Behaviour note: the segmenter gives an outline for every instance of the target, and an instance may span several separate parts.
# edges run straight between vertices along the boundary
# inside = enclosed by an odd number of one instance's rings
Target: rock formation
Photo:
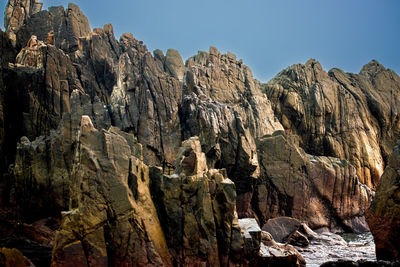
[[[284,70],[268,83],[263,86],[273,106],[275,112],[287,132],[300,137],[300,145],[308,154],[331,156],[341,159],[346,159],[356,168],[356,172],[361,182],[371,187],[375,187],[384,169],[386,161],[400,131],[400,117],[399,113],[400,101],[400,78],[393,71],[386,69],[376,61],[372,61],[363,67],[359,74],[349,74],[337,69],[332,69],[328,73],[324,71],[319,63],[314,60],[310,60],[304,65],[294,65]]]
[[[155,265],[159,266],[204,265],[216,266],[284,264],[303,265],[304,261],[291,246],[278,244],[258,227],[279,216],[290,216],[315,228],[360,232],[368,230],[364,215],[374,195],[373,191],[386,165],[384,178],[388,181],[394,177],[396,150],[389,159],[396,139],[400,137],[400,77],[375,61],[365,65],[359,74],[351,74],[335,69],[325,72],[319,63],[313,60],[287,68],[265,85],[252,77],[251,69],[230,52],[223,54],[213,47],[188,59],[185,64],[178,51],[170,48],[165,54],[159,49],[150,54],[144,43],[125,33],[117,41],[111,24],[92,30],[86,17],[76,5],[69,4],[68,8],[54,7],[41,11],[43,5],[35,0],[9,0],[5,15],[6,32],[0,31],[0,212],[1,245],[6,237],[16,241],[25,255],[24,245],[32,241],[37,245],[28,255],[47,254],[36,262],[49,262],[48,251],[53,246],[52,265],[68,266],[72,258],[75,266],[100,265]],[[285,238],[285,242],[305,245],[309,237],[298,229]],[[375,220],[391,221],[379,204],[374,204],[370,214],[376,212]],[[377,201],[385,196],[379,188]]]
[[[266,134],[270,134],[277,130],[283,129],[281,125],[274,117],[269,100],[260,91],[258,82],[253,79],[251,70],[240,61],[231,53],[221,54],[212,46],[209,53],[201,52],[187,61],[186,81],[180,114],[184,138],[195,135],[199,136],[203,148],[210,162],[215,166],[221,166],[226,168],[229,176],[236,184],[238,195],[238,211],[240,217],[253,216],[250,204],[252,196],[252,185],[259,176],[258,154],[255,139]]]
[[[368,212],[367,220],[374,238],[376,249],[376,253],[378,260],[400,261],[400,242],[399,238],[400,232],[400,141],[398,141],[397,146],[394,147],[393,152],[389,158],[387,166],[378,185],[376,195]]]
[[[293,217],[304,221],[312,228],[328,227],[332,229],[339,228],[360,232],[367,231],[368,227],[363,216],[370,203],[373,194],[371,189],[358,181],[355,168],[346,161],[331,157],[313,156],[305,153],[296,143],[297,138],[293,136],[287,136],[282,131],[275,133],[271,136],[266,136],[258,140],[258,148],[261,170],[261,174],[255,189],[254,206],[259,219],[263,223],[269,218],[273,218],[281,215]]]

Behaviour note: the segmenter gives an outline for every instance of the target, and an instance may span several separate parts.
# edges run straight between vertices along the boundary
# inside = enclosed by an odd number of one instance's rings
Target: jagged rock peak
[[[166,54],[165,61],[165,68],[167,73],[181,81],[183,81],[183,77],[185,72],[185,66],[181,57],[181,56],[177,50],[173,49],[168,49]]]
[[[370,76],[374,76],[378,73],[385,71],[386,71],[386,68],[382,65],[376,60],[371,60],[369,63],[363,66],[360,72],[360,74],[364,74]]]
[[[9,35],[10,39],[12,39],[15,43],[15,32],[19,30],[19,29],[26,21],[30,17],[34,14],[40,12],[42,8],[43,4],[38,2],[38,0],[10,0],[7,5],[5,13],[4,21],[4,25],[6,30]]]
[[[8,34],[13,41],[15,46],[19,49],[23,47],[32,35],[36,35],[38,39],[44,41],[48,40],[49,33],[52,32],[51,41],[56,47],[61,49],[68,53],[76,51],[78,46],[78,39],[83,36],[87,36],[92,32],[87,18],[79,8],[79,7],[73,4],[69,4],[67,9],[61,6],[51,7],[47,10],[42,11],[38,10],[34,15],[26,16],[17,27],[7,29]]]

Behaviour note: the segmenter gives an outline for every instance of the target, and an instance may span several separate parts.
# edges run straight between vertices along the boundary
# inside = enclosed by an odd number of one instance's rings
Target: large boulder
[[[398,145],[394,147],[393,152],[388,161],[388,164],[377,188],[376,194],[371,206],[367,214],[367,220],[374,238],[376,247],[376,253],[378,260],[400,261],[400,242],[399,238],[400,234],[400,141],[398,141]]]
[[[257,222],[254,218],[245,218],[239,219],[239,223],[245,244],[244,249],[245,259],[244,261],[246,266],[277,266],[277,265],[298,267],[305,266],[306,262],[302,256],[293,246],[286,244],[282,244],[275,242],[274,238],[267,232],[261,230]]]

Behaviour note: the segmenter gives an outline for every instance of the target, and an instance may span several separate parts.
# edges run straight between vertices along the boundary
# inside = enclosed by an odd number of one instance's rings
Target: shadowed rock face
[[[345,161],[330,157],[314,156],[307,154],[296,144],[296,136],[287,136],[280,131],[271,136],[265,136],[258,141],[258,147],[261,170],[261,174],[256,186],[253,203],[259,219],[263,223],[268,219],[282,215],[296,218],[304,221],[312,228],[328,227],[332,229],[339,228],[352,231],[361,232],[368,231],[368,227],[363,216],[371,201],[373,194],[368,187],[359,182],[354,167]]]
[[[400,141],[398,141],[398,145],[394,147],[393,152],[388,160],[388,164],[377,188],[376,196],[370,208],[367,213],[367,220],[374,238],[376,249],[376,253],[378,260],[392,260],[400,261],[400,242],[399,238],[400,232],[400,153]]]
[[[310,59],[305,65],[294,65],[281,72],[264,87],[269,98],[273,104],[273,109],[287,132],[300,136],[300,145],[309,154],[331,156],[347,160],[355,167],[360,181],[370,187],[376,186],[385,166],[385,162],[400,131],[400,117],[399,113],[400,101],[400,78],[392,71],[386,69],[374,60],[365,65],[359,74],[349,74],[337,69],[325,72],[319,63]]]
[[[236,195],[234,184],[225,176],[223,171],[207,170],[206,159],[197,138],[193,138],[184,142],[178,157],[179,166],[175,175],[164,176],[159,168],[149,169],[142,161],[142,151],[141,146],[132,135],[121,132],[118,128],[111,127],[108,131],[95,129],[89,117],[83,115],[72,176],[70,204],[70,210],[63,213],[63,222],[56,236],[52,262],[52,266],[67,266],[71,258],[76,259],[77,266],[93,265],[98,266],[139,266],[172,266],[172,261],[179,265],[213,264],[217,266],[240,261],[243,242],[240,232],[235,206]]]
[[[52,266],[67,266],[74,255],[82,255],[77,262],[77,266],[83,266],[87,264],[95,266],[119,266],[124,265],[131,266],[144,265],[153,266],[170,265],[171,260],[166,243],[149,190],[149,168],[141,162],[141,145],[136,143],[132,135],[119,134],[119,129],[111,128],[107,131],[95,129],[89,117],[83,115],[82,119],[74,170],[72,176],[72,187],[70,201],[70,210],[63,213],[63,221],[61,227],[56,236],[52,262]]]

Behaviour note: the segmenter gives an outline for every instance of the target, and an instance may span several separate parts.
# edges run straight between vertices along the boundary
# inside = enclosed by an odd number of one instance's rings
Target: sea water
[[[328,232],[322,232],[316,239],[311,240],[310,245],[305,248],[296,247],[306,260],[307,266],[314,267],[320,266],[321,264],[329,261],[346,260],[356,261],[362,259],[370,261],[376,261],[375,250],[375,246],[371,232],[359,234],[348,234],[348,233],[339,235]]]

